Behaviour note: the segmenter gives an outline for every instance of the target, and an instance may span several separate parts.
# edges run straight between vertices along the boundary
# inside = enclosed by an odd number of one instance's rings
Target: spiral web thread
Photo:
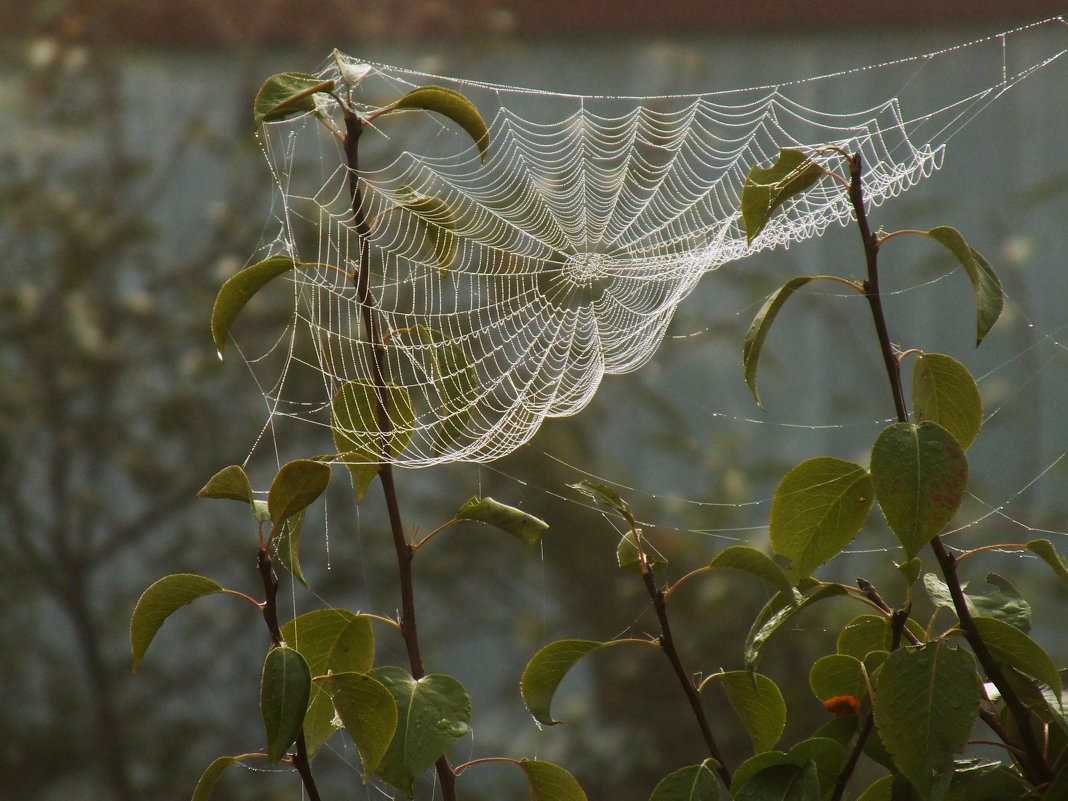
[[[418,86],[437,85],[460,91],[477,106],[490,127],[490,149],[484,162],[468,134],[443,117],[419,110],[382,116],[361,138],[360,171],[366,212],[373,225],[369,238],[370,284],[384,343],[379,349],[390,420],[386,459],[414,468],[452,461],[491,461],[512,451],[532,437],[545,418],[575,414],[592,400],[603,375],[632,372],[652,358],[678,305],[706,273],[762,250],[806,239],[853,218],[848,198],[841,184],[826,178],[785,205],[756,239],[748,244],[738,209],[741,187],[751,165],[771,165],[782,147],[801,147],[829,168],[841,170],[841,158],[823,149],[828,144],[864,158],[866,202],[875,207],[939,168],[946,142],[998,96],[1065,53],[1068,25],[1058,18],[929,55],[781,85],[697,95],[631,97],[570,95],[446,78],[375,63],[353,92],[354,103],[364,116]],[[272,415],[330,426],[339,410],[350,442],[381,442],[378,411],[357,392],[336,394],[349,382],[373,392],[372,351],[352,279],[360,254],[341,146],[318,118],[310,114],[265,125],[261,141],[279,190],[278,231],[263,253],[289,255],[304,265],[291,273],[295,309],[287,333],[261,354],[244,355],[259,376]],[[897,90],[894,99],[857,111],[836,110],[859,79]],[[333,60],[320,74],[341,81]]]

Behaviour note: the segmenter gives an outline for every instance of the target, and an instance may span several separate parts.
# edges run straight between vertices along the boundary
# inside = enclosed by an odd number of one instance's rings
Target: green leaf
[[[894,776],[883,776],[868,787],[856,801],[892,801],[892,792],[894,780]]]
[[[345,672],[328,675],[322,681],[329,689],[333,704],[343,725],[359,751],[363,764],[365,785],[374,776],[394,737],[398,722],[398,705],[393,695],[387,687],[367,673],[357,672]]]
[[[332,429],[335,445],[340,453],[354,452],[360,454],[388,454],[390,458],[397,458],[410,443],[415,426],[415,415],[408,392],[404,387],[391,385],[385,391],[391,430],[388,439],[388,448],[383,442],[378,411],[379,405],[379,393],[373,383],[360,379],[346,382],[335,394],[332,400]],[[368,482],[361,484],[366,489]]]
[[[914,585],[918,578],[922,569],[922,561],[918,558],[915,557],[905,560],[901,563],[895,563],[895,567],[901,572],[906,581],[907,586],[910,588]]]
[[[284,72],[269,77],[261,87],[254,101],[254,125],[258,128],[262,123],[284,118],[289,115],[314,110],[315,106],[313,95],[318,92],[331,92],[334,87],[334,81],[322,79],[313,75],[297,72]]]
[[[1049,655],[1033,640],[1016,626],[997,618],[977,616],[972,619],[976,631],[997,660],[1049,686],[1057,699],[1062,697],[1062,685],[1058,668]]]
[[[227,768],[236,763],[238,759],[232,756],[222,756],[215,759],[201,775],[194,790],[191,801],[208,801],[218,781]]]
[[[270,514],[267,500],[255,499],[252,502],[252,507],[254,518],[256,519],[257,523],[264,524],[270,521]]]
[[[495,527],[518,538],[526,545],[536,543],[549,527],[547,523],[517,508],[506,505],[488,497],[484,498],[472,497],[456,512],[455,519],[478,521]]]
[[[1026,634],[1030,629],[1031,607],[1010,582],[996,574],[992,573],[987,576],[987,582],[993,584],[995,589],[983,595],[965,593],[965,600],[968,608],[972,615],[996,618],[1016,627]],[[949,588],[941,578],[933,573],[924,574],[924,585],[928,595],[934,605],[955,611],[955,606]]]
[[[1050,566],[1066,587],[1068,587],[1068,566],[1054,546],[1051,541],[1043,539],[1031,541],[1027,543],[1026,547]]]
[[[874,496],[871,476],[862,468],[854,463],[830,457],[818,457],[801,463],[789,471],[779,484],[773,497],[770,514],[770,537],[775,552],[791,561],[791,567],[788,574],[795,580],[808,576],[817,567],[836,555],[856,537],[867,518]]]
[[[980,430],[983,414],[981,397],[977,384],[970,373],[961,363],[949,356],[934,353],[920,355],[912,376],[912,399],[916,418],[920,421],[928,420],[939,424],[951,434],[965,450],[970,446]]]
[[[673,772],[661,780],[654,789],[649,801],[718,801],[720,794],[720,787],[716,775],[706,763],[681,768]]]
[[[803,151],[793,148],[781,148],[777,162],[765,169],[754,165],[750,170],[743,185],[741,197],[741,211],[746,231],[747,244],[751,244],[763,230],[776,210],[787,201],[808,189],[824,175],[823,169]]]
[[[853,656],[841,654],[823,656],[815,662],[809,672],[809,684],[815,696],[823,702],[835,697],[850,696],[859,701],[868,694],[861,661]]]
[[[635,529],[628,532],[622,537],[617,545],[617,564],[620,569],[629,570],[640,570],[640,555],[637,536],[641,535],[641,529]],[[657,554],[650,552],[647,541],[644,546],[647,563],[654,572],[667,567],[668,561]]]
[[[959,231],[946,225],[927,230],[926,235],[939,242],[951,252],[965,271],[974,289],[976,304],[976,346],[980,344],[999,317],[1003,307],[1004,299],[1001,283],[993,269],[981,254],[969,246]]]
[[[368,617],[343,609],[318,609],[295,617],[281,626],[281,634],[284,641],[304,657],[313,676],[351,672],[364,673],[372,669],[374,658],[374,637]],[[327,689],[317,684],[312,689],[310,702],[304,722],[306,745],[310,754],[314,754],[318,749],[334,732],[334,708]]]
[[[898,423],[885,428],[874,444],[871,457],[871,472],[876,496],[885,518],[904,548],[907,556],[911,558],[947,525],[960,505],[968,482],[968,463],[963,451],[951,434],[936,423],[926,421],[916,425]]]
[[[707,566],[711,569],[727,569],[743,571],[762,579],[775,589],[792,597],[793,585],[786,573],[773,559],[763,552],[750,546],[736,545],[727,548],[715,556]]]
[[[837,638],[836,649],[838,654],[850,656],[858,660],[863,660],[871,651],[889,651],[892,639],[889,618],[872,614],[858,615],[843,627]]]
[[[880,737],[893,758],[896,768],[907,777],[925,801],[942,798],[950,785],[954,770],[953,755],[964,749],[979,711],[981,690],[973,659],[969,653],[948,646],[942,641],[920,648],[900,648],[892,652],[881,668],[876,689],[873,710]]]
[[[781,693],[774,681],[760,673],[745,671],[729,671],[715,674],[707,679],[705,684],[715,681],[721,684],[729,702],[749,735],[756,753],[770,750],[780,738],[785,727],[787,710]]]
[[[813,276],[799,276],[789,280],[768,297],[755,316],[747,332],[743,347],[743,364],[745,380],[758,406],[763,409],[756,383],[756,374],[763,346],[775,318],[787,299],[798,289],[813,280]]]
[[[779,765],[792,765],[803,769],[809,762],[815,765],[822,793],[826,794],[834,785],[841,767],[845,761],[846,753],[842,743],[826,737],[813,737],[795,744],[787,754],[780,751],[766,751],[755,755],[738,766],[732,776],[732,791],[736,794],[755,775],[771,767]]]
[[[174,611],[198,598],[223,591],[223,587],[213,580],[195,574],[173,574],[160,579],[147,588],[138,600],[132,616],[131,629],[132,670],[136,671],[159,628]]]
[[[622,516],[633,529],[637,525],[633,516],[628,503],[621,498],[614,488],[607,485],[584,480],[568,486],[591,498],[599,504],[616,512]]]
[[[303,574],[299,556],[300,543],[305,515],[305,509],[283,521],[278,535],[274,541],[274,555],[278,562],[287,570],[305,587],[309,586]]]
[[[211,317],[211,329],[213,338],[219,357],[223,357],[231,326],[248,301],[264,286],[276,277],[296,268],[296,264],[293,259],[287,256],[274,256],[243,269],[225,281],[216,296]]]
[[[609,646],[617,645],[622,641],[612,641],[604,642],[574,639],[555,641],[541,648],[531,659],[525,668],[521,677],[521,694],[525,705],[535,719],[543,725],[555,725],[560,722],[552,718],[550,709],[553,698],[560,683],[577,661],[590,652]]]
[[[578,782],[568,771],[550,762],[533,759],[523,759],[517,762],[526,775],[530,789],[532,801],[587,801],[587,797]]]
[[[232,465],[219,470],[197,493],[198,497],[214,499],[229,499],[252,504],[253,494],[250,482],[244,470],[239,465]]]
[[[270,512],[272,523],[276,525],[302,511],[319,497],[328,485],[331,473],[329,466],[318,461],[301,459],[289,462],[280,469],[272,483],[268,495],[268,508]]]
[[[763,608],[752,625],[746,639],[744,651],[745,666],[747,670],[754,670],[759,662],[762,650],[772,635],[796,614],[809,605],[828,598],[846,595],[846,588],[839,584],[824,584],[809,596],[802,596],[796,592],[792,596],[781,592],[777,593]]]
[[[1003,765],[995,765],[992,770],[957,770],[947,801],[1014,801],[1027,798],[1029,794],[1027,786],[1017,772]],[[1051,801],[1065,797],[1051,792],[1054,788],[1050,786],[1043,797]]]
[[[410,187],[406,186],[401,188],[395,196],[396,207],[407,209],[412,212],[421,223],[434,253],[434,259],[442,278],[447,276],[458,248],[459,239],[455,231],[459,226],[459,221],[451,206],[439,197],[424,195],[415,191]]]
[[[370,675],[385,686],[394,697],[398,710],[397,726],[395,734],[377,769],[376,775],[411,796],[413,781],[442,756],[455,741],[468,733],[471,714],[470,700],[463,686],[452,677],[441,674],[431,674],[417,680],[401,668],[394,666],[382,666],[371,671]]]
[[[761,770],[748,779],[734,795],[735,801],[820,801],[821,794],[816,765],[810,761],[803,767],[788,763],[774,765]]]
[[[308,708],[311,688],[311,674],[305,660],[297,651],[283,645],[272,648],[265,659],[261,681],[260,698],[261,714],[267,741],[267,757],[269,762],[276,763],[282,759],[300,731]]]
[[[385,109],[382,113],[404,109],[421,109],[442,114],[457,124],[467,132],[478,147],[480,160],[484,162],[488,154],[490,138],[487,126],[477,108],[462,94],[453,90],[437,86],[423,86],[411,91]]]

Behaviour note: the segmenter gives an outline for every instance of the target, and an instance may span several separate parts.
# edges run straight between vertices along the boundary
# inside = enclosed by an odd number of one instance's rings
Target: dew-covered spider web
[[[863,157],[866,201],[876,207],[938,170],[951,139],[1000,96],[1062,55],[1068,45],[1068,25],[1058,18],[934,53],[812,78],[784,75],[780,84],[699,94],[634,97],[567,94],[449,78],[342,56],[340,65],[369,70],[352,90],[352,102],[365,117],[415,88],[432,84],[460,92],[478,108],[489,127],[489,147],[483,155],[464,129],[440,115],[414,109],[376,118],[360,139],[359,177],[369,232],[369,286],[380,343],[372,342],[354,281],[361,245],[353,213],[344,151],[333,131],[312,113],[264,125],[260,139],[279,191],[262,256],[286,254],[302,265],[291,273],[294,310],[284,334],[267,344],[238,339],[244,356],[258,377],[272,416],[321,425],[326,442],[340,402],[351,442],[370,442],[389,431],[385,457],[405,466],[498,459],[528,441],[546,418],[576,414],[592,400],[604,375],[634,372],[652,359],[680,305],[707,273],[762,251],[805,240],[854,217],[842,184],[826,177],[784,206],[762,233],[749,243],[739,213],[740,190],[751,166],[769,166],[783,147],[800,148],[829,169],[842,173],[842,158],[827,146]],[[884,102],[851,108],[849,86],[861,77],[887,87]],[[372,388],[387,383],[387,426],[375,406],[342,387]],[[319,74],[340,81],[337,62],[331,58]],[[339,126],[341,117],[327,100],[319,110]]]

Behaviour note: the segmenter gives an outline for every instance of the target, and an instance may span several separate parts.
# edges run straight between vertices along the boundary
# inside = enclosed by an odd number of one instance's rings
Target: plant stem
[[[346,131],[344,146],[354,224],[359,246],[359,265],[354,279],[357,297],[371,352],[372,380],[377,391],[377,410],[381,444],[381,460],[378,465],[378,472],[384,495],[391,532],[397,559],[401,600],[400,628],[405,644],[412,675],[417,680],[426,676],[418,640],[412,564],[415,552],[405,536],[389,453],[392,425],[389,416],[387,387],[382,363],[384,348],[377,313],[377,303],[370,288],[369,227],[360,186],[358,144],[364,128],[364,121],[354,112],[346,109],[344,116]],[[445,801],[456,801],[455,774],[446,756],[442,756],[434,763]]]
[[[278,647],[282,642],[277,610],[277,595],[279,583],[273,568],[272,560],[269,551],[262,547],[257,554],[257,568],[263,584],[265,599],[262,608],[262,614],[268,630],[272,647]],[[311,769],[303,728],[298,733],[295,743],[295,752],[292,758],[293,765],[299,774],[310,801],[321,801]]]
[[[667,612],[666,594],[657,587],[654,574],[642,554],[641,561],[641,573],[648,593],[653,603],[659,623],[661,631],[658,641],[661,648],[668,658],[683,690],[696,719],[710,755],[716,763],[716,770],[728,789],[731,784],[731,775],[713,734],[698,691],[685,668],[675,645]]]
[[[939,536],[934,536],[930,544],[950,592],[961,630],[990,681],[997,687],[1018,728],[1026,758],[1020,761],[1021,768],[1031,782],[1036,784],[1051,781],[1052,773],[1031,727],[1031,717],[976,629],[957,572],[956,559],[947,549]],[[870,229],[864,204],[861,155],[857,153],[849,159],[851,181],[849,193],[863,241],[868,277],[864,284],[893,396],[898,422],[907,423],[909,418],[902,388],[900,365],[890,340],[881,301],[878,277],[878,253],[880,242]]]

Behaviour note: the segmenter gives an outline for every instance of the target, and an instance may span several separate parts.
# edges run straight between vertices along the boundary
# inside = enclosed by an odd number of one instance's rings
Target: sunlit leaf
[[[394,696],[386,686],[367,673],[355,672],[344,672],[328,675],[320,682],[328,688],[335,708],[343,725],[359,751],[363,764],[364,783],[368,783],[375,774],[394,737],[398,722],[398,706]]]
[[[552,718],[550,707],[556,691],[560,683],[573,666],[585,655],[598,649],[620,644],[620,640],[604,642],[577,639],[555,641],[543,647],[531,658],[523,672],[521,679],[521,695],[528,710],[537,721],[544,725],[555,725],[560,722]]]
[[[223,356],[231,327],[236,318],[247,303],[259,290],[273,279],[295,268],[296,264],[293,259],[287,256],[274,256],[243,269],[224,282],[215,299],[211,319],[211,328],[213,340],[220,358]]]
[[[743,364],[745,380],[758,406],[763,408],[756,383],[757,370],[764,343],[776,316],[788,298],[801,287],[813,280],[813,276],[799,276],[789,280],[767,299],[758,311],[747,332],[743,347]]]
[[[253,499],[253,494],[250,482],[243,468],[237,465],[231,465],[220,470],[197,492],[198,497],[217,499],[229,499],[251,504]]]
[[[587,797],[576,779],[565,769],[553,763],[542,760],[524,759],[517,762],[526,775],[531,793],[531,801],[587,801]]]
[[[400,386],[390,385],[384,389],[389,423],[389,434],[383,438],[379,408],[379,390],[370,382],[360,379],[345,382],[332,399],[332,417],[331,422],[334,442],[339,452],[346,453],[377,454],[388,453],[391,459],[398,457],[410,443],[415,426],[415,415],[407,389]]]
[[[411,211],[421,223],[433,250],[435,263],[442,277],[447,276],[458,249],[459,241],[456,231],[460,223],[452,207],[445,201],[438,197],[421,194],[406,186],[395,195],[396,206]]]
[[[908,778],[924,799],[941,798],[950,785],[954,770],[953,755],[964,749],[978,714],[981,689],[973,658],[969,653],[949,646],[942,641],[920,648],[899,648],[890,654],[879,673],[873,708],[880,738],[892,756],[897,769]]]
[[[745,668],[754,671],[759,662],[763,648],[774,633],[778,630],[795,615],[809,605],[828,598],[846,595],[846,588],[839,584],[827,584],[821,586],[810,595],[798,597],[799,594],[790,595],[781,592],[776,594],[763,608],[752,625],[746,639],[744,650]]]
[[[455,516],[458,520],[470,520],[486,523],[514,536],[528,545],[538,541],[544,532],[549,528],[548,524],[536,517],[517,508],[506,505],[488,497],[484,498],[473,497],[460,507]]]
[[[618,493],[615,489],[607,485],[585,480],[567,486],[591,498],[601,505],[618,513],[634,528],[636,522],[631,512],[629,505]]]
[[[281,635],[286,644],[300,652],[305,659],[313,676],[321,676],[331,672],[336,673],[352,672],[363,673],[372,669],[374,657],[374,637],[368,617],[340,608],[316,610],[297,616],[281,626]],[[304,725],[307,750],[312,754],[334,733],[334,710],[327,689],[317,683],[313,687]]]
[[[617,564],[621,569],[630,570],[640,570],[641,562],[641,553],[638,546],[638,538],[641,533],[641,529],[636,529],[626,533],[621,537],[616,550]],[[649,545],[646,541],[643,546],[646,562],[650,568],[655,572],[667,567],[668,561],[656,553],[649,550]]]
[[[780,738],[785,727],[787,708],[781,693],[774,681],[760,673],[745,671],[729,671],[711,675],[704,686],[714,682],[722,686],[729,702],[749,735],[756,753],[770,750]]]
[[[1058,668],[1049,655],[1033,640],[1017,627],[997,618],[977,616],[972,619],[975,630],[998,661],[1049,686],[1057,699],[1062,696],[1062,685]]]
[[[272,483],[268,495],[268,506],[272,522],[276,525],[302,511],[319,497],[328,485],[331,473],[329,466],[318,461],[302,459],[287,463],[280,469]]]
[[[976,307],[976,346],[980,344],[999,317],[1003,307],[1004,299],[1001,283],[993,269],[981,254],[969,246],[959,231],[946,225],[927,230],[926,235],[939,242],[951,252],[965,271],[974,288]]]
[[[837,639],[837,653],[850,656],[863,661],[869,653],[878,651],[887,652],[891,650],[893,634],[889,618],[879,615],[867,614],[855,617],[842,628]],[[910,617],[905,626],[921,641],[927,639],[923,627]]]
[[[1068,587],[1068,566],[1051,541],[1042,539],[1028,542],[1026,547],[1050,566],[1066,587]]]
[[[968,462],[961,447],[949,432],[936,423],[927,421],[916,425],[896,423],[883,430],[874,444],[871,457],[871,474],[877,499],[887,521],[910,559],[947,525],[962,502],[968,479]]]
[[[776,489],[771,505],[769,530],[772,544],[776,552],[790,561],[791,567],[788,573],[795,580],[810,575],[814,569],[836,555],[856,537],[867,518],[874,496],[871,476],[862,468],[854,463],[830,457],[818,457],[801,463],[789,471]]]
[[[307,663],[297,651],[283,645],[270,649],[264,663],[260,692],[260,705],[267,745],[267,759],[273,763],[280,761],[295,740],[302,726],[308,706],[311,687],[311,676]]]
[[[192,574],[173,574],[160,579],[147,588],[138,601],[133,612],[131,627],[132,670],[136,671],[154,637],[167,618],[176,610],[198,598],[223,591],[223,586],[208,578]]]
[[[706,763],[680,768],[662,779],[655,787],[648,801],[717,801],[720,797],[720,785],[714,772]]]
[[[297,72],[284,72],[269,77],[261,87],[254,101],[254,125],[258,128],[262,123],[284,118],[292,114],[315,110],[314,94],[318,92],[331,92],[334,87],[334,80],[325,80],[313,75]]]
[[[194,790],[191,801],[206,801],[210,798],[215,786],[227,768],[236,763],[238,759],[232,756],[222,756],[215,759],[201,775]]]
[[[912,383],[912,399],[917,421],[929,420],[940,425],[952,434],[962,448],[966,449],[971,445],[978,433],[982,423],[982,402],[978,387],[970,373],[962,364],[951,357],[942,354],[930,353],[920,356],[913,372]]]
[[[862,699],[867,693],[862,664],[858,658],[843,654],[834,654],[821,657],[812,666],[809,673],[809,684],[815,696],[823,702],[835,697],[851,696],[856,699]]]
[[[776,590],[792,597],[793,585],[786,573],[775,561],[763,552],[750,546],[737,545],[726,548],[716,555],[707,566],[712,569],[728,569],[746,572],[763,580]]]
[[[274,542],[274,557],[282,567],[289,571],[303,586],[308,587],[308,583],[303,574],[299,554],[301,537],[306,509],[285,519]]]
[[[777,209],[792,198],[804,192],[824,175],[822,168],[803,151],[793,148],[781,148],[776,163],[766,168],[755,166],[750,169],[743,185],[741,197],[741,211],[746,231],[747,244],[751,244],[763,230]]]
[[[973,616],[982,616],[996,618],[1018,628],[1025,633],[1030,630],[1031,606],[1019,593],[1011,583],[997,574],[992,573],[987,575],[987,581],[995,588],[983,594],[964,592],[966,604]],[[929,573],[924,575],[924,585],[928,595],[935,605],[955,611],[955,606],[948,586],[937,574]]]
[[[484,162],[488,154],[490,138],[487,126],[477,108],[462,93],[439,86],[424,86],[413,90],[385,109],[382,113],[404,109],[420,109],[438,113],[450,119],[466,131],[478,147],[480,160]]]
[[[382,666],[371,671],[370,675],[388,689],[396,701],[398,712],[396,732],[376,771],[379,777],[411,796],[413,781],[442,756],[455,741],[468,733],[471,714],[470,700],[466,691],[456,679],[442,674],[431,674],[417,680],[401,668],[394,666]]]

